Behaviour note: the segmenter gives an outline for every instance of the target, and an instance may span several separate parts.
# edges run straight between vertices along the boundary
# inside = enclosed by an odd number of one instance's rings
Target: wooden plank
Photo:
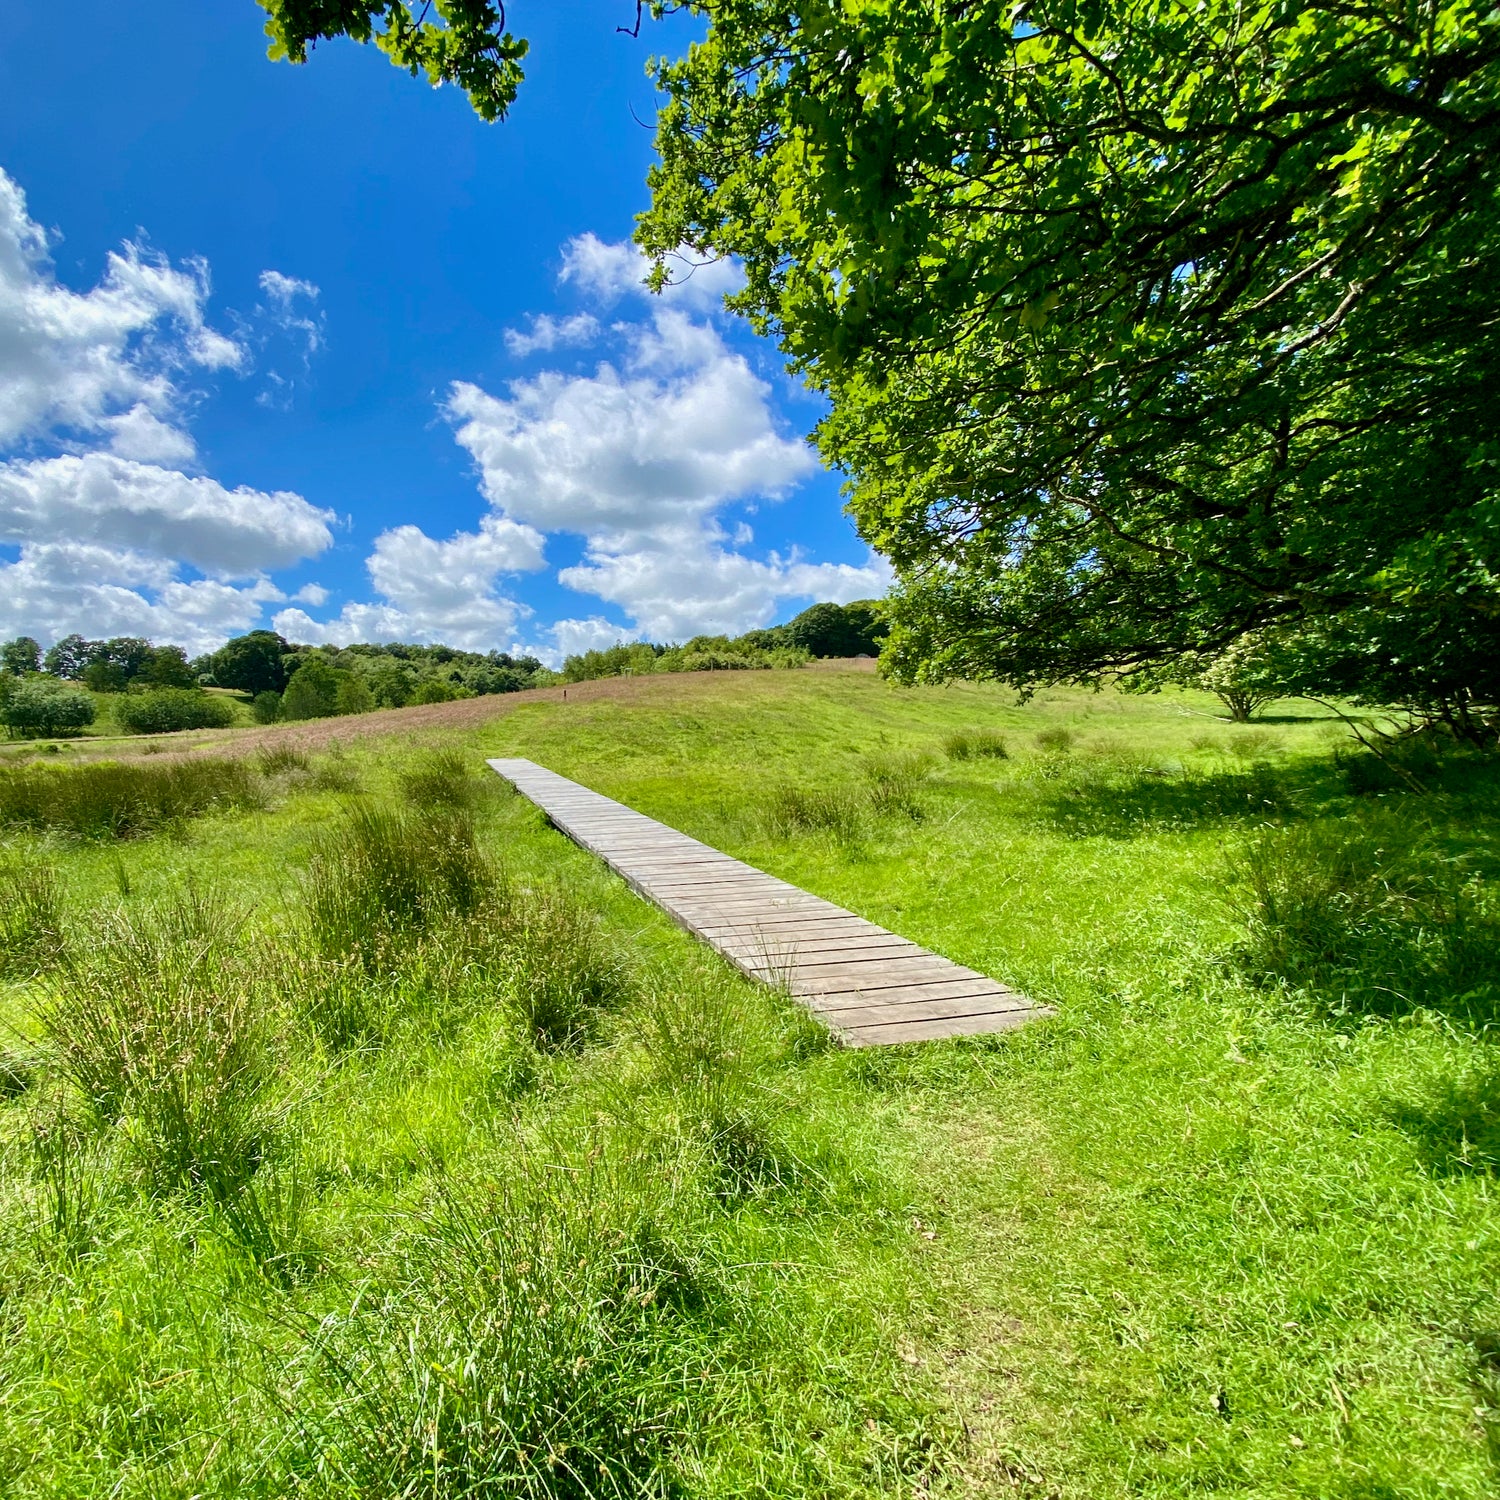
[[[529,762],[492,759],[490,766],[536,803],[557,829],[604,860],[619,876],[750,976],[785,988],[851,1046],[864,1046],[1002,1031],[1051,1012],[995,980],[956,964],[841,908]]]

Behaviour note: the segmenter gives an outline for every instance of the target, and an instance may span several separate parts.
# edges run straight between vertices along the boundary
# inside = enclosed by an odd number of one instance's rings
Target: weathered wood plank
[[[605,861],[620,877],[752,977],[785,987],[850,1046],[880,1045],[1009,1030],[1050,1011],[997,981],[959,965],[881,927],[525,760],[490,760],[489,765],[541,808],[554,827]]]

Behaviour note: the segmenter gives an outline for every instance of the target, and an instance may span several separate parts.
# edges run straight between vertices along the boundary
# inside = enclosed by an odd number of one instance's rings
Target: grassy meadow
[[[1024,706],[996,688],[895,689],[858,669],[615,680],[311,725],[218,733],[198,754],[9,758],[0,769],[0,1495],[473,1497],[1158,1496],[1480,1497],[1494,1494],[1500,1460],[1500,844],[1500,766],[1415,746],[1377,759],[1321,706],[1283,703],[1252,727],[1227,724],[1209,697],[1045,691]],[[749,984],[567,841],[482,766],[524,755],[1057,1007],[1057,1017],[1003,1037],[846,1052],[782,996]]]

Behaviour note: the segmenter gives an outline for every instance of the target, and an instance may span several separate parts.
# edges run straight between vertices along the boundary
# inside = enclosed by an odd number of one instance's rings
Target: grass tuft
[[[931,762],[927,756],[909,753],[884,755],[869,758],[862,767],[870,808],[877,816],[902,817],[919,822],[926,813],[921,791],[931,771]]]
[[[1006,737],[996,730],[985,728],[975,728],[955,731],[943,739],[943,751],[948,758],[959,761],[1008,758],[1008,747]]]
[[[808,787],[790,783],[781,783],[770,789],[762,799],[760,810],[764,825],[771,838],[785,839],[808,833],[826,834],[838,842],[851,843],[858,840],[863,830],[861,799],[849,788],[840,786]]]
[[[440,749],[428,753],[409,768],[399,774],[398,781],[406,800],[419,809],[428,810],[436,808],[471,809],[478,803],[485,784],[475,772],[469,757],[455,749]]]
[[[1076,739],[1075,732],[1063,726],[1052,726],[1039,731],[1035,736],[1035,742],[1040,749],[1049,754],[1064,754],[1070,751]]]
[[[56,871],[48,864],[34,860],[0,863],[0,978],[27,979],[56,966],[64,957],[65,943],[61,891]]]

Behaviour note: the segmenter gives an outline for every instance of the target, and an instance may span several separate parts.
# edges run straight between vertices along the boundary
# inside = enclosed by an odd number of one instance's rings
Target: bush
[[[1008,758],[1007,740],[997,731],[985,728],[956,731],[946,736],[943,742],[944,753],[951,759],[962,761],[985,758],[1002,759]]]
[[[254,721],[258,724],[265,725],[273,723],[280,717],[282,698],[280,693],[273,690],[266,690],[256,694],[252,702],[251,710]]]
[[[27,679],[15,683],[5,694],[0,704],[0,717],[12,738],[28,738],[77,735],[95,721],[96,713],[94,701],[88,693],[40,679]]]
[[[233,723],[235,717],[232,705],[224,699],[195,688],[161,688],[138,693],[128,693],[115,700],[113,714],[120,727],[130,733],[153,734],[226,727]]]
[[[88,837],[127,837],[218,808],[259,806],[263,792],[253,771],[242,762],[222,759],[195,759],[167,765],[97,763],[71,767],[27,766],[0,770],[0,825],[60,830]]]
[[[451,702],[468,695],[455,684],[443,678],[434,676],[425,678],[420,682],[408,700],[410,704],[421,705]]]

